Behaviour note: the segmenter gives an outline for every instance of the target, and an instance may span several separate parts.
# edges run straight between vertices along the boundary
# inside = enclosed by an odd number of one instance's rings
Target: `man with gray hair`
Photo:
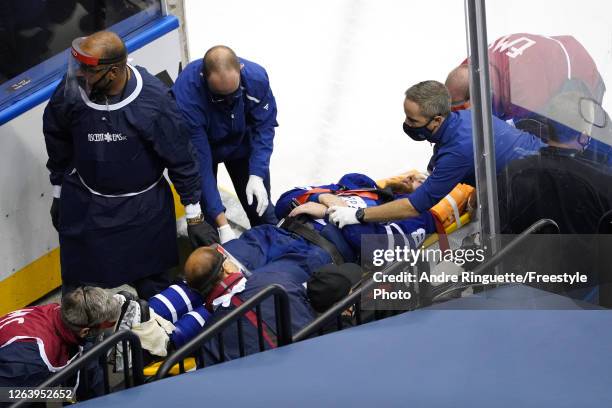
[[[120,314],[121,306],[120,301],[99,288],[86,286],[77,288],[63,297],[61,305],[55,303],[24,308],[0,317],[0,387],[35,387],[54,373],[62,369],[80,355],[82,347],[87,340],[96,338],[103,330],[113,327]]]
[[[333,206],[329,208],[330,220],[340,227],[365,222],[381,222],[415,217],[428,210],[451,191],[457,184],[463,183],[475,186],[474,152],[472,138],[472,124],[471,111],[466,110],[451,112],[450,96],[446,87],[440,82],[429,80],[415,84],[406,91],[404,103],[405,120],[403,124],[403,131],[414,141],[428,141],[434,145],[433,155],[430,160],[428,167],[430,175],[424,183],[406,198],[402,198],[379,206],[360,209]],[[517,129],[493,116],[496,163],[498,172],[514,159],[536,152],[542,146],[542,142],[534,136]]]

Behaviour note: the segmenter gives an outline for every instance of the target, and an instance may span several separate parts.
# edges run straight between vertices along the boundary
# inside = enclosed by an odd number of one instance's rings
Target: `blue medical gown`
[[[173,197],[168,183],[163,175],[165,168],[184,205],[198,202],[201,196],[200,179],[197,162],[179,111],[167,88],[156,78],[140,67],[131,67],[131,76],[121,100],[111,100],[103,104],[94,103],[83,93],[74,95],[65,93],[65,82],[60,83],[45,109],[43,120],[43,128],[49,159],[47,164],[52,185],[62,185],[59,232],[62,278],[65,283],[113,287],[161,272],[177,264],[178,257]]]

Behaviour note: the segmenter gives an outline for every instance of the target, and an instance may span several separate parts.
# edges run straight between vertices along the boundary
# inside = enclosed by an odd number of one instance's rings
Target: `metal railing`
[[[487,261],[479,265],[472,271],[474,275],[481,275],[483,272],[496,266],[502,261],[524,242],[530,235],[539,232],[546,227],[553,227],[557,235],[560,231],[558,224],[553,219],[541,219],[530,226],[496,253]],[[476,286],[492,286],[496,284],[486,284],[474,283],[472,284],[452,284],[445,288],[439,293],[435,293],[432,298],[432,302],[436,302],[445,296],[455,291],[465,289]]]
[[[323,334],[325,330],[336,322],[336,330],[342,330],[344,325],[341,318],[343,313],[352,307],[354,308],[355,325],[359,325],[363,323],[362,296],[370,291],[376,284],[371,278],[362,285],[343,300],[337,303],[293,336],[293,342],[297,342],[314,336]],[[515,250],[518,246],[522,244],[529,235],[541,231],[544,227],[552,226],[558,234],[559,228],[556,222],[550,219],[542,219],[533,224],[504,247],[486,262],[475,268],[473,274],[480,274],[486,270],[496,266]],[[432,303],[455,291],[469,288],[477,285],[461,285],[456,284],[448,286],[444,286],[436,293],[435,287],[431,293],[431,299],[421,299],[418,303]],[[385,274],[393,273],[397,269],[403,267],[404,263],[395,263],[381,272]],[[380,316],[380,311],[374,311],[373,320],[378,320]]]
[[[201,368],[205,366],[203,346],[208,341],[216,337],[219,342],[220,361],[225,361],[223,332],[227,327],[236,322],[240,358],[246,355],[244,340],[245,339],[242,319],[247,313],[251,313],[255,308],[257,334],[258,338],[259,351],[265,350],[264,333],[265,322],[263,322],[261,314],[261,303],[267,299],[273,296],[275,313],[276,333],[275,332],[277,346],[282,346],[292,343],[292,336],[291,319],[288,296],[284,288],[276,283],[265,288],[233,310],[226,316],[212,324],[209,328],[199,334],[168,357],[159,369],[155,377],[156,380],[166,377],[173,366],[179,363],[179,370],[182,374],[185,370],[183,360],[187,357],[196,356],[196,368]]]
[[[404,311],[400,310],[383,311],[377,310],[364,310],[362,307],[362,300],[364,295],[370,292],[377,283],[371,278],[370,278],[354,290],[346,297],[321,314],[314,320],[295,334],[293,338],[293,342],[297,342],[318,335],[324,334],[328,329],[332,329],[335,321],[335,330],[341,330],[345,328],[345,324],[342,317],[345,311],[352,309],[351,314],[354,318],[352,326],[359,325],[365,322],[373,320],[377,320],[390,314],[397,314]],[[383,275],[390,274],[401,268],[405,268],[405,264],[401,262],[397,262],[380,271]],[[364,312],[371,312],[370,316],[364,316]]]
[[[108,366],[107,356],[109,351],[120,343],[122,344],[124,356],[123,361],[123,365],[124,383],[126,388],[143,384],[144,382],[143,370],[142,347],[139,339],[132,331],[122,330],[113,334],[94,346],[67,366],[36,387],[38,389],[49,387],[64,386],[78,375],[79,381],[79,386],[86,390],[89,389],[88,376],[86,371],[90,368],[92,364],[98,364],[102,370],[103,374],[104,395],[109,394],[111,390],[107,366]],[[20,400],[9,407],[14,408],[25,407],[35,402],[24,400]],[[131,357],[130,359],[126,350],[130,350]],[[130,374],[129,364],[130,360],[132,365]]]

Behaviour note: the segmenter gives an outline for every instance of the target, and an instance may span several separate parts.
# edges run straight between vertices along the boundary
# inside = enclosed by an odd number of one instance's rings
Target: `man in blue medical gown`
[[[137,290],[140,297],[147,298],[167,287],[169,282],[168,269],[178,263],[175,216],[172,193],[164,174],[166,170],[185,206],[190,238],[195,245],[211,244],[215,239],[217,232],[204,222],[200,206],[201,186],[198,166],[179,112],[167,88],[144,69],[127,64],[127,51],[121,39],[112,32],[99,32],[73,41],[67,74],[55,91],[44,112],[43,129],[49,159],[47,163],[53,188],[52,221],[59,233],[61,268],[64,291],[82,284],[109,288],[130,282]]]

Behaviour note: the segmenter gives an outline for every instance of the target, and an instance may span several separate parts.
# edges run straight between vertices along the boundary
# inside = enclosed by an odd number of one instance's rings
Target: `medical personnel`
[[[61,305],[54,303],[46,305],[34,306],[12,312],[0,318],[0,387],[35,387],[60,370],[80,355],[83,347],[87,340],[95,339],[102,331],[113,327],[120,314],[120,304],[117,299],[106,294],[103,289],[91,287],[80,287],[64,296]],[[96,383],[102,386],[101,377],[99,382],[89,380],[90,388]],[[95,370],[91,370],[91,378],[97,380]],[[91,394],[94,390],[79,390]],[[97,395],[101,395],[104,389],[100,388]]]
[[[167,88],[144,69],[127,63],[127,51],[121,39],[113,32],[98,32],[88,37],[75,39],[72,44],[68,73],[55,91],[44,111],[43,130],[49,159],[47,163],[53,188],[52,223],[59,232],[63,292],[84,284],[103,287],[114,287],[127,283],[135,287],[140,297],[147,298],[167,287],[170,281],[168,269],[178,264],[175,215],[172,193],[164,175],[166,169],[186,209],[189,236],[195,245],[211,244],[216,238],[216,231],[204,222],[200,207],[201,187],[198,165],[182,117]]]
[[[564,92],[579,92],[585,99],[594,101],[601,105],[606,88],[595,62],[583,45],[573,37],[567,35],[551,37],[527,33],[516,33],[500,37],[491,44],[488,51],[493,114],[513,125],[547,140],[548,125],[541,119],[550,101],[554,96]],[[453,111],[470,107],[468,60],[464,62],[449,73],[445,83],[451,96]],[[612,166],[612,151],[609,145],[612,140],[612,131],[602,115],[591,134],[592,139],[587,147],[584,156]]]
[[[438,81],[422,81],[408,89],[405,94],[404,109],[406,117],[403,126],[404,131],[412,140],[421,142],[426,141],[434,145],[433,154],[428,165],[429,177],[420,187],[406,197],[378,206],[358,210],[354,208],[333,206],[329,209],[329,219],[340,227],[366,222],[377,222],[403,219],[416,217],[430,209],[460,183],[475,185],[474,151],[472,137],[472,124],[471,111],[467,110],[456,112],[450,112],[450,96],[445,86]],[[519,130],[493,116],[493,126],[497,172],[502,169],[512,160],[537,152],[543,143],[533,135]]]
[[[233,50],[225,46],[215,46],[207,51],[203,58],[190,63],[180,74],[173,88],[177,103],[183,114],[188,125],[192,141],[198,152],[202,182],[203,199],[207,220],[217,225],[222,244],[235,237],[228,224],[216,181],[218,163],[224,163],[234,185],[236,192],[252,226],[277,223],[273,207],[270,203],[270,160],[273,149],[277,110],[275,101],[265,69],[259,65],[236,56]]]

